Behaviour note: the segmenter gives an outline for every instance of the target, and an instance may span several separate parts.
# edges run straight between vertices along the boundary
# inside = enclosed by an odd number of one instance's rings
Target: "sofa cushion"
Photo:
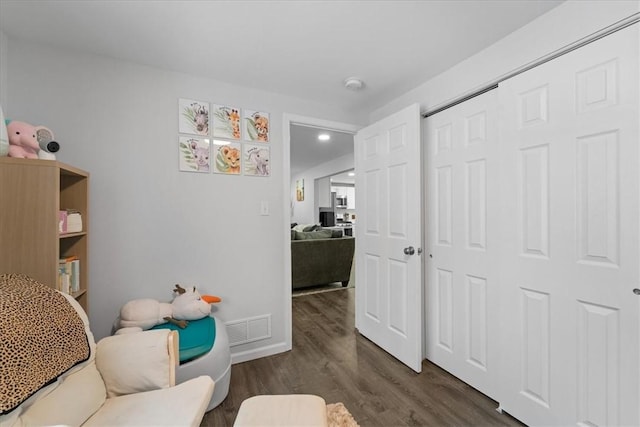
[[[332,238],[339,238],[344,236],[343,230],[341,229],[331,229],[332,233]]]
[[[166,368],[171,365],[172,355],[168,347],[167,336],[173,332],[164,329],[159,330],[150,330],[106,337],[100,340],[97,345],[96,356],[96,365],[101,374],[107,390],[107,398],[161,388],[171,387],[175,380],[172,375],[172,370]],[[123,353],[122,348],[130,349],[128,354]]]
[[[320,224],[298,224],[292,228],[294,231],[305,232],[315,231],[321,228]]]
[[[295,240],[304,240],[323,239],[332,238],[333,235],[332,230],[326,229],[321,230],[306,232],[295,231]]]
[[[60,425],[69,426],[81,425],[102,406],[106,398],[106,390],[100,374],[97,370],[93,360],[89,365],[59,381],[58,385],[50,393],[36,401],[24,411],[20,418],[22,425],[29,426]]]
[[[199,426],[205,411],[213,393],[214,381],[208,376],[201,376],[173,387],[111,398],[106,400],[102,408],[87,421],[83,426]]]

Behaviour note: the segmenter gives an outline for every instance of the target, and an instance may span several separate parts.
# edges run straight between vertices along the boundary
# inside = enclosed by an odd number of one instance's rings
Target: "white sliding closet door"
[[[427,358],[496,400],[498,386],[498,269],[497,260],[499,239],[496,234],[500,225],[498,219],[499,160],[497,154],[497,91],[493,90],[429,117],[425,120],[427,205],[428,219],[426,271],[427,343],[426,348]]]
[[[572,425],[587,426],[640,425],[639,392],[639,325],[640,297],[632,291],[640,286],[639,261],[639,118],[638,25],[634,25],[508,80],[499,86],[499,101],[501,108],[501,226],[503,230],[501,260],[501,374],[504,383],[499,398],[502,409],[529,425]]]

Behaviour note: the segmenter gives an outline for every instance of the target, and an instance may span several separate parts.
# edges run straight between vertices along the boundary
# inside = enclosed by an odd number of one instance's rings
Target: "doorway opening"
[[[320,207],[331,207],[331,176],[354,170],[354,147],[353,138],[360,126],[307,117],[284,114],[283,133],[283,163],[284,212],[290,212],[288,217],[285,213],[283,228],[284,236],[285,288],[282,294],[287,302],[286,325],[287,332],[286,337],[288,348],[292,346],[292,314],[291,307],[293,283],[292,278],[292,224],[314,225],[320,223]],[[334,205],[337,215],[344,225],[346,212],[342,212]],[[329,141],[322,141],[317,138],[321,134],[330,134]],[[325,177],[327,192],[321,191],[318,188]]]

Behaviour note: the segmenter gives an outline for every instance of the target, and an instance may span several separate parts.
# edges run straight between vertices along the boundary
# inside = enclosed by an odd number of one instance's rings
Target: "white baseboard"
[[[239,352],[235,352],[231,354],[231,363],[235,364],[257,359],[285,352],[291,350],[291,346],[283,342],[264,347]]]

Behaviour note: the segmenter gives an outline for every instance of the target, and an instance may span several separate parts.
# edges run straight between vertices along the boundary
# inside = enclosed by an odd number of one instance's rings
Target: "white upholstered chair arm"
[[[96,365],[104,381],[107,391],[107,398],[170,387],[175,386],[175,367],[178,362],[178,332],[162,329],[106,337],[98,342],[96,353]]]

